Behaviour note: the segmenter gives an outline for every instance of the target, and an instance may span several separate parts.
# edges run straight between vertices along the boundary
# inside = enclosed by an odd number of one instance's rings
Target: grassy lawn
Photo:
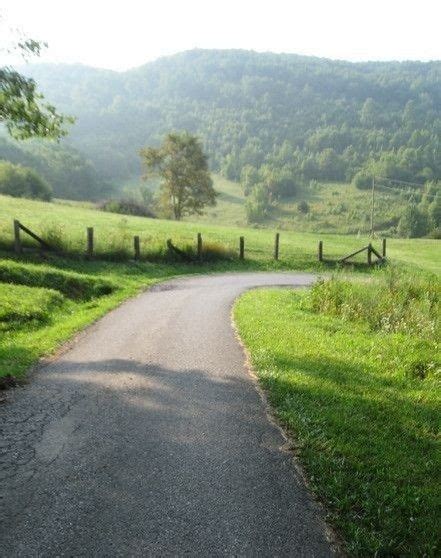
[[[235,319],[241,336],[251,355],[251,361],[279,419],[293,435],[294,449],[303,464],[313,490],[326,505],[330,520],[346,542],[348,553],[354,556],[439,556],[441,463],[439,447],[440,381],[439,324],[440,283],[437,278],[414,274],[396,278],[381,271],[373,279],[359,276],[348,281],[335,280],[321,284],[307,292],[267,289],[248,292],[235,305]]]

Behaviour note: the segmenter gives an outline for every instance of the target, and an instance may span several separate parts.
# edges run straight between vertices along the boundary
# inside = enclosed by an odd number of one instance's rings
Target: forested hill
[[[90,158],[102,176],[113,180],[126,177],[139,171],[138,151],[141,146],[158,142],[165,133],[173,129],[186,129],[201,136],[210,155],[212,169],[221,171],[233,180],[259,169],[275,169],[287,179],[349,180],[361,169],[396,178],[421,182],[441,176],[441,62],[383,62],[353,63],[285,54],[260,53],[232,50],[194,50],[164,58],[123,73],[66,65],[35,65],[25,69],[36,79],[45,95],[62,110],[78,118],[67,141]]]

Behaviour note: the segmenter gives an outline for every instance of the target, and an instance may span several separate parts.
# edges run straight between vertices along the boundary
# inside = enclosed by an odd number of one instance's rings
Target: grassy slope
[[[13,240],[12,218],[17,218],[37,232],[48,238],[62,239],[64,244],[70,250],[84,254],[85,247],[86,227],[94,225],[97,252],[121,253],[132,254],[133,235],[139,234],[141,238],[141,250],[144,254],[148,252],[155,254],[164,249],[167,238],[171,238],[179,247],[188,244],[194,245],[196,234],[199,230],[203,235],[204,241],[221,243],[227,248],[237,251],[239,236],[244,234],[246,241],[246,255],[253,268],[302,269],[317,269],[316,256],[318,238],[324,241],[325,256],[333,258],[340,257],[368,243],[368,237],[323,234],[319,235],[305,232],[284,231],[281,235],[281,261],[277,264],[271,261],[274,237],[274,232],[267,229],[252,229],[217,226],[205,223],[176,222],[118,215],[98,211],[88,208],[18,199],[0,195],[0,243],[5,247],[11,247]],[[417,265],[436,272],[441,272],[441,259],[437,255],[439,248],[439,241],[424,239],[413,240],[397,239],[390,239],[388,243],[389,249],[388,255],[394,260]]]
[[[128,265],[102,262],[77,262],[55,259],[47,263],[40,263],[36,260],[32,263],[19,263],[33,276],[37,271],[42,279],[39,287],[29,287],[29,278],[26,273],[18,273],[15,279],[15,285],[0,283],[0,377],[9,374],[22,377],[28,367],[40,357],[50,353],[61,343],[125,299],[137,293],[140,289],[178,273],[186,272],[178,266],[167,266],[143,264]],[[62,293],[59,285],[52,279],[53,275],[60,272],[75,273],[112,283],[116,288],[111,294],[91,298],[71,297]],[[11,262],[9,254],[0,254],[0,265]]]
[[[419,335],[401,334],[387,334],[370,330],[365,323],[313,313],[305,303],[306,293],[272,290],[260,290],[246,293],[236,304],[235,316],[239,331],[251,354],[252,363],[280,419],[293,432],[297,450],[304,465],[313,489],[326,504],[331,520],[346,540],[350,555],[369,556],[409,555],[414,556],[435,556],[439,523],[439,472],[441,467],[438,440],[440,399],[435,378],[421,379],[409,376],[406,368],[415,358],[429,361],[436,357],[436,342],[427,345]]]
[[[371,190],[359,190],[351,184],[341,183],[317,183],[311,188],[300,190],[295,196],[281,201],[273,208],[268,216],[259,226],[267,228],[278,228],[282,230],[299,230],[313,232],[326,232],[345,234],[363,234],[370,231]],[[246,199],[239,184],[228,180],[220,175],[213,174],[214,188],[218,191],[217,205],[213,208],[208,208],[205,214],[199,217],[187,217],[185,221],[242,227],[247,225],[245,206]],[[390,190],[382,190],[379,186],[376,195],[376,230],[387,230],[402,212],[407,202],[401,196]],[[301,200],[307,201],[311,209],[307,215],[298,212],[297,205]],[[139,188],[141,180],[134,178],[125,185],[127,191]]]

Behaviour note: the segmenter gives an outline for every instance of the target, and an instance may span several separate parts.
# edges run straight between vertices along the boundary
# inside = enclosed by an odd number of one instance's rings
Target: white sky
[[[441,0],[172,0],[0,0],[0,12],[9,26],[20,27],[28,36],[48,42],[49,47],[40,60],[55,62],[78,62],[89,65],[120,70],[140,65],[161,56],[193,48],[240,48],[261,51],[287,52],[350,60],[418,60],[441,59],[441,43],[440,32]]]

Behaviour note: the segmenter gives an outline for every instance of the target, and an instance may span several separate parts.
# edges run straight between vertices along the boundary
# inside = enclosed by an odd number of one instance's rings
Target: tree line
[[[240,180],[244,166],[249,165],[258,170],[265,164],[292,177],[291,189],[298,180],[352,180],[357,173],[388,173],[389,177],[420,182],[439,177],[441,172],[440,134],[441,130],[441,62],[385,62],[351,63],[291,55],[237,51],[194,50],[158,60],[137,69],[120,73],[76,66],[48,65],[34,66],[30,69],[48,98],[64,111],[78,118],[68,140],[80,149],[84,149],[99,171],[108,178],[123,177],[139,173],[138,149],[145,145],[158,144],[169,130],[187,130],[200,136],[209,157],[211,169],[222,173],[232,180]]]

